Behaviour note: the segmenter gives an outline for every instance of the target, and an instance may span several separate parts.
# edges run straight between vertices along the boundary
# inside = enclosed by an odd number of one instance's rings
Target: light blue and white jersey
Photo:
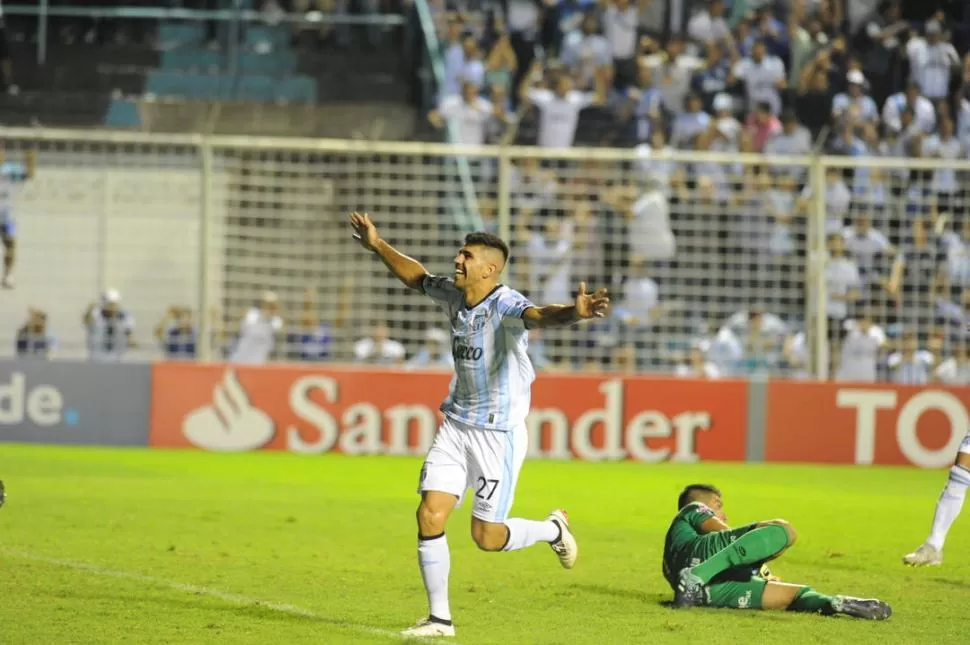
[[[8,231],[8,227],[12,229],[12,202],[15,186],[27,180],[27,168],[21,164],[13,163],[0,164],[0,231],[7,231],[3,234],[8,234],[13,235],[12,230]]]
[[[422,291],[443,308],[451,319],[453,356],[455,374],[451,382],[448,396],[440,408],[445,415],[454,420],[480,429],[511,431],[522,426],[529,411],[531,400],[531,385],[535,378],[535,372],[528,354],[528,335],[523,318],[524,312],[534,305],[520,293],[503,285],[498,286],[478,304],[470,308],[465,305],[463,292],[456,288],[452,278],[428,275],[422,282]]]

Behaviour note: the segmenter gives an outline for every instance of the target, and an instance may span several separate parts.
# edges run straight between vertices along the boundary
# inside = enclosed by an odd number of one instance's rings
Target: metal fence
[[[352,244],[345,219],[350,210],[370,211],[384,236],[437,272],[449,271],[461,237],[478,223],[453,218],[472,177],[482,226],[508,240],[513,250],[505,281],[540,303],[569,300],[579,280],[613,289],[615,310],[604,323],[533,335],[533,360],[540,369],[641,371],[724,376],[764,373],[805,378],[830,376],[837,368],[844,336],[869,319],[888,336],[886,354],[912,341],[941,357],[963,348],[970,308],[970,227],[964,226],[969,203],[963,180],[970,163],[907,159],[702,154],[640,148],[630,150],[469,147],[433,144],[5,129],[0,138],[8,163],[36,151],[37,175],[13,192],[11,208],[18,225],[18,288],[0,295],[0,353],[13,353],[15,334],[31,306],[45,311],[61,357],[86,356],[83,310],[107,288],[117,288],[138,324],[129,360],[155,359],[162,354],[151,332],[173,304],[193,310],[200,333],[200,359],[220,360],[242,315],[267,288],[279,294],[289,330],[329,326],[334,341],[324,360],[354,362],[356,341],[387,333],[415,356],[447,323],[431,303],[395,284],[381,264]],[[282,342],[276,358],[299,361],[300,354]],[[457,171],[456,154],[468,164],[469,174]]]

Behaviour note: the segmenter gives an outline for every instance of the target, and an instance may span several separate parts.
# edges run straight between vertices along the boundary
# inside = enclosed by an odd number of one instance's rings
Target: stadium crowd
[[[763,369],[797,375],[804,369],[806,217],[812,204],[807,168],[773,163],[771,156],[822,153],[846,157],[846,168],[828,170],[824,198],[829,255],[825,279],[832,373],[839,374],[842,350],[876,356],[880,378],[915,381],[932,378],[933,367],[964,352],[970,301],[968,199],[963,174],[954,170],[852,169],[853,159],[879,157],[967,160],[970,149],[970,11],[960,3],[929,3],[921,20],[904,19],[899,2],[884,1],[854,30],[848,27],[844,3],[829,1],[697,2],[683,21],[670,20],[658,30],[654,4],[622,0],[521,2],[436,7],[444,60],[444,78],[430,123],[440,130],[450,122],[450,140],[465,143],[512,143],[558,149],[574,146],[634,147],[639,163],[612,166],[593,162],[548,164],[525,158],[513,168],[512,219],[515,241],[533,266],[518,276],[536,298],[567,296],[573,275],[599,276],[621,294],[619,324],[592,332],[589,344],[608,348],[643,370],[663,366],[709,374],[737,374]],[[677,161],[669,151],[765,154],[764,165]],[[495,199],[495,173],[485,168],[475,178],[484,201]],[[551,350],[560,357],[583,352],[570,347]],[[746,319],[751,310],[766,339]],[[691,312],[710,311],[716,320],[701,319]],[[664,303],[664,294],[677,295],[680,301]]]
[[[952,169],[856,168],[851,163],[862,156],[967,160],[970,141],[970,11],[955,3],[918,21],[903,18],[898,4],[886,1],[854,31],[847,29],[843,3],[829,0],[698,2],[682,22],[654,15],[657,3],[622,0],[511,0],[454,7],[435,0],[430,3],[439,32],[445,73],[428,124],[462,143],[515,143],[558,149],[579,145],[633,148],[635,164],[589,160],[554,164],[523,154],[510,174],[514,284],[538,302],[566,302],[580,278],[611,287],[617,299],[615,316],[580,333],[533,333],[533,360],[538,368],[668,372],[712,378],[760,372],[800,377],[814,371],[807,341],[813,303],[806,307],[807,219],[814,200],[806,166],[773,163],[772,155],[806,155],[818,151],[846,157],[846,168],[827,171],[823,196],[829,252],[825,280],[830,377],[920,383],[937,379],[970,383],[966,342],[970,323],[970,230],[965,177]],[[247,328],[260,331],[258,359],[336,360],[420,366],[449,364],[447,334],[433,326],[400,342],[393,327],[373,320],[371,329],[347,328],[345,304],[335,320],[323,321],[310,291],[299,309],[286,312],[270,297],[243,314],[212,312],[213,346],[224,358],[241,360],[238,348]],[[120,359],[133,339],[133,320],[115,317],[119,298],[108,293],[84,315],[92,358]],[[197,326],[188,307],[172,307],[152,334],[162,353],[173,359],[197,355]],[[17,338],[18,355],[46,355],[57,345],[40,311],[31,311]],[[481,217],[487,229],[497,231],[497,172],[485,162],[473,165]],[[678,157],[669,151],[764,154],[765,163],[745,164]]]

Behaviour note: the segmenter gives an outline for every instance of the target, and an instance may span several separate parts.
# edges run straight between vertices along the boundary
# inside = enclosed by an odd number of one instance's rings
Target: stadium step
[[[145,93],[161,97],[178,97],[200,101],[229,100],[261,102],[315,103],[317,98],[316,82],[311,78],[304,76],[295,76],[278,79],[270,76],[256,75],[231,76],[224,74],[195,74],[164,70],[157,70],[149,73]]]
[[[37,124],[46,126],[67,127],[92,127],[102,124],[111,100],[108,93],[88,92],[84,93],[72,92],[51,92],[23,91],[15,97],[0,93],[0,126],[29,126]]]

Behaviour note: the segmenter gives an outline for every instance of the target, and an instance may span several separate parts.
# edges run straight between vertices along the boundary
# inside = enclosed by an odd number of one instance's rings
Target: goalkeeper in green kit
[[[723,510],[721,493],[716,487],[703,484],[692,484],[684,489],[678,499],[678,512],[668,530],[664,547],[663,574],[675,592],[674,605],[678,607],[701,606],[725,608],[786,610],[827,615],[840,614],[864,619],[883,620],[891,617],[891,607],[883,601],[838,595],[830,596],[822,594],[805,585],[782,583],[768,571],[765,563],[778,557],[795,542],[796,534],[790,525],[782,519],[760,522],[733,529],[728,526]]]

